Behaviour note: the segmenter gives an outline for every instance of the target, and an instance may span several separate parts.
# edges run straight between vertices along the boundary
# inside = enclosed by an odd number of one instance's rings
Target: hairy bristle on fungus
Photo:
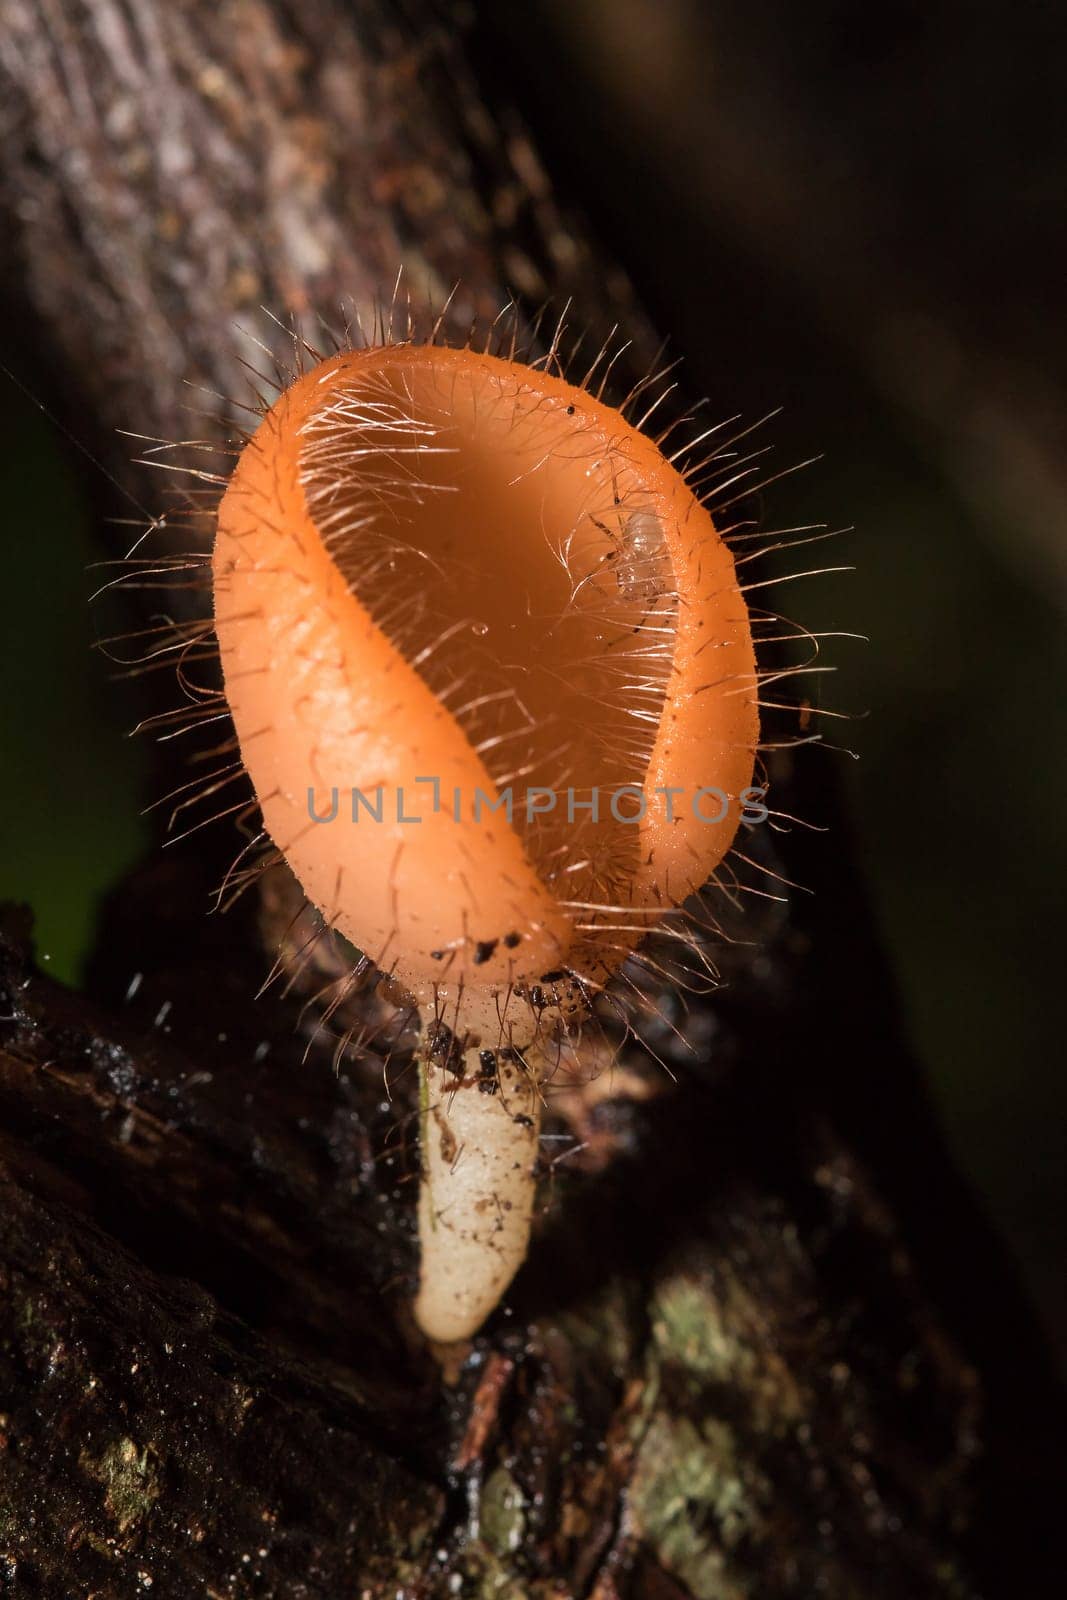
[[[757,675],[749,622],[730,553],[692,489],[655,443],[599,398],[539,369],[477,351],[408,344],[344,352],[299,378],[275,403],[240,456],[220,507],[213,563],[215,622],[229,707],[267,831],[322,917],[397,982],[423,1017],[422,1279],[416,1315],[433,1339],[469,1336],[499,1298],[526,1251],[539,1121],[539,1079],[570,1014],[603,986],[649,928],[703,885],[732,844],[758,739]]]

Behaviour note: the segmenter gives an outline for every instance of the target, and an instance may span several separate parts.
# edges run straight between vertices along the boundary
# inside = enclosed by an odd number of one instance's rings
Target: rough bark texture
[[[548,1171],[535,1255],[455,1381],[445,1383],[410,1326],[414,1165],[404,1137],[412,1093],[401,1071],[390,1102],[373,1056],[330,1070],[330,1047],[300,1031],[296,1001],[253,1002],[264,961],[253,909],[206,921],[213,846],[150,864],[115,894],[101,937],[91,999],[70,995],[33,971],[24,922],[8,913],[0,969],[0,1588],[51,1597],[443,1595],[646,1597],[954,1597],[1040,1588],[1051,1416],[1043,1364],[1009,1273],[951,1174],[894,1020],[894,1004],[838,828],[830,838],[764,840],[767,862],[820,887],[816,910],[798,901],[748,914],[715,999],[672,1009],[678,1029],[647,1040],[676,1076],[674,1087],[635,1043],[610,1089],[577,1095],[568,1116],[587,1148]],[[109,430],[218,437],[217,422],[188,423],[189,381],[234,398],[244,382],[236,317],[285,362],[290,340],[259,305],[316,336],[315,314],[389,293],[399,263],[440,301],[460,277],[454,325],[498,309],[506,289],[575,298],[575,323],[597,330],[622,315],[640,373],[654,344],[624,287],[572,219],[561,219],[524,131],[471,81],[456,32],[423,7],[249,0],[158,7],[147,0],[4,0],[0,71],[5,146],[0,181],[9,286],[37,321],[40,361],[26,375],[80,418],[79,433],[151,504],[151,478],[122,464]],[[782,809],[833,811],[825,768],[796,771],[781,757]]]
[[[4,1430],[4,1552],[26,1592],[133,1594],[146,1573],[156,1593],[315,1595],[449,1592],[456,1575],[471,1594],[966,1594],[958,1547],[972,1511],[982,1408],[977,1374],[945,1335],[870,1178],[817,1112],[787,1116],[755,1014],[763,989],[737,982],[730,1011],[690,1019],[707,1044],[695,1063],[678,1047],[669,1060],[680,1087],[646,1104],[618,1094],[593,1110],[587,1131],[605,1159],[551,1191],[536,1254],[510,1303],[450,1391],[409,1331],[411,1171],[376,1071],[353,1068],[333,1078],[323,1057],[303,1065],[292,1016],[265,1018],[248,1004],[255,963],[198,945],[166,875],[152,874],[151,904],[191,959],[154,972],[140,953],[141,985],[121,1021],[27,973],[16,939],[5,947],[3,1104]],[[215,959],[229,961],[229,999],[203,997]]]
[[[525,131],[489,114],[469,76],[450,18],[438,24],[426,6],[321,0],[301,5],[250,0],[163,7],[150,0],[26,3],[4,0],[0,58],[5,84],[3,193],[15,234],[8,239],[10,264],[48,328],[48,357],[80,375],[80,399],[92,402],[100,434],[120,428],[168,439],[218,436],[218,423],[197,413],[253,396],[246,361],[270,373],[272,361],[255,340],[289,364],[292,343],[272,318],[294,323],[313,344],[357,314],[370,330],[402,267],[412,297],[441,305],[458,282],[450,323],[455,330],[496,315],[508,289],[532,304],[574,296],[591,339],[626,309],[628,335],[640,337],[635,365],[646,370],[652,345],[628,303],[623,279],[561,218]],[[162,485],[149,477],[138,492],[156,510]],[[109,454],[125,463],[129,443],[112,439]]]

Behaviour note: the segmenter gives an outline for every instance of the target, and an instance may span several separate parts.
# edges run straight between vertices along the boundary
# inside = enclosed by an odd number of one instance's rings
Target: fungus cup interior
[[[756,672],[748,622],[730,554],[696,497],[654,443],[594,396],[540,370],[475,352],[407,345],[345,353],[304,376],[279,399],[242,455],[221,506],[215,555],[216,623],[229,702],[267,830],[324,917],[426,1006],[491,1044],[518,1037],[515,995],[559,968],[602,983],[658,914],[701,886],[731,843],[757,739]],[[693,797],[704,787],[729,797],[722,815]]]

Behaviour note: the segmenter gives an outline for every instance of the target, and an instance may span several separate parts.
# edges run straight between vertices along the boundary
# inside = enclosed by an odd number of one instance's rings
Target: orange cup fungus
[[[322,917],[393,978],[420,1011],[427,1040],[447,1029],[452,1052],[424,1050],[418,1321],[437,1341],[469,1337],[497,1301],[525,1254],[532,1203],[543,1063],[556,1039],[651,927],[704,884],[731,845],[753,769],[758,732],[757,674],[749,621],[730,552],[690,485],[657,445],[600,398],[538,368],[469,349],[403,344],[343,352],[300,377],[275,403],[240,456],[220,506],[213,565],[216,628],[229,707],[267,831]]]

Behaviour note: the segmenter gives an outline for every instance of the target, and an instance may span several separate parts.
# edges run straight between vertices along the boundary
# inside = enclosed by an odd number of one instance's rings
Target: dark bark
[[[189,945],[168,876],[153,873],[150,898],[189,964],[147,973],[122,1023],[26,972],[17,948],[6,948],[2,1067],[5,1309],[5,1551],[26,1592],[134,1594],[143,1571],[157,1593],[339,1594],[357,1573],[368,1591],[443,1593],[456,1572],[479,1593],[508,1578],[520,1593],[691,1593],[941,1595],[946,1564],[965,1593],[957,1547],[972,1505],[981,1402],[977,1376],[949,1340],[915,1277],[891,1218],[868,1178],[818,1114],[783,1120],[773,1075],[742,1060],[762,1031],[753,1018],[736,1029],[724,1007],[709,1052],[695,1064],[676,1051],[677,1091],[641,1106],[618,1095],[593,1114],[591,1134],[610,1154],[601,1171],[557,1182],[534,1260],[454,1391],[439,1392],[435,1369],[410,1333],[404,1304],[413,1276],[406,1162],[375,1072],[347,1069],[335,1080],[317,1056],[304,1068],[292,1020],[259,1016],[241,991],[252,964],[232,959],[233,999],[205,997],[208,951]],[[152,1028],[165,994],[183,1049]],[[273,1022],[271,1054],[257,1062],[256,1043]]]
[[[634,1044],[614,1092],[570,1107],[589,1149],[550,1172],[534,1256],[454,1384],[444,1383],[411,1328],[413,1165],[403,1137],[411,1097],[398,1060],[391,1104],[373,1055],[330,1069],[331,1047],[300,1030],[296,1001],[252,1001],[264,964],[253,908],[206,922],[213,846],[148,866],[115,894],[95,961],[95,999],[70,995],[36,974],[11,917],[3,945],[0,1265],[0,1579],[19,1593],[190,1596],[488,1595],[929,1597],[1008,1592],[1039,1582],[1050,1413],[1044,1366],[1011,1277],[951,1173],[894,1017],[893,998],[838,827],[829,845],[787,835],[767,862],[820,888],[815,912],[798,902],[749,916],[724,960],[725,989],[677,1014],[678,1034],[647,1038],[677,1078],[673,1088]],[[236,399],[245,381],[237,318],[286,362],[289,336],[257,309],[262,303],[313,339],[342,299],[369,306],[405,263],[415,295],[463,279],[452,326],[496,312],[506,288],[567,299],[592,340],[620,315],[635,340],[630,372],[645,371],[654,344],[618,273],[555,204],[524,130],[468,72],[457,36],[419,6],[308,4],[5,3],[2,66],[5,141],[0,183],[11,290],[38,321],[40,360],[22,371],[52,394],[139,499],[154,505],[151,477],[123,465],[110,429],[218,438],[220,423],[188,419],[189,381]],[[783,810],[835,809],[827,776],[781,758]]]
[[[620,275],[558,211],[530,140],[515,120],[489,114],[461,54],[454,18],[437,21],[431,7],[363,0],[351,5],[230,0],[215,5],[5,0],[0,59],[5,85],[3,191],[9,267],[48,330],[41,382],[56,362],[61,386],[77,372],[78,426],[98,440],[116,428],[168,439],[220,437],[219,422],[201,415],[253,397],[246,361],[271,373],[271,359],[257,339],[288,366],[293,345],[271,317],[292,322],[314,344],[358,313],[371,327],[377,306],[388,307],[399,268],[415,304],[442,303],[458,282],[450,324],[455,331],[497,315],[505,286],[531,305],[574,297],[590,340],[622,316],[637,343],[634,364],[644,371],[654,352]],[[156,510],[162,488],[158,475],[132,477],[139,496]],[[108,453],[130,484],[128,441],[112,440]]]

